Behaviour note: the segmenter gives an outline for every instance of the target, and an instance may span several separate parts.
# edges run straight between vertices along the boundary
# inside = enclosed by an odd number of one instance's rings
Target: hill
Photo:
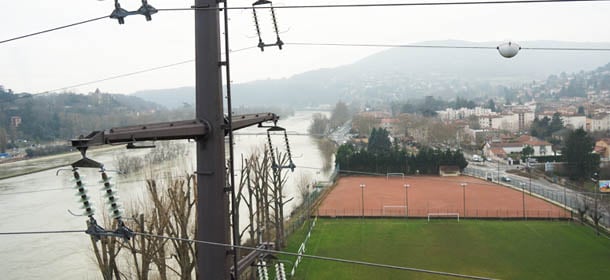
[[[0,88],[0,151],[7,149],[9,143],[16,142],[20,139],[45,142],[61,139],[69,139],[80,134],[86,134],[93,130],[125,125],[153,121],[170,114],[158,114],[159,110],[164,110],[161,106],[134,96],[102,93],[98,92],[87,94],[62,93],[38,94],[34,95],[25,93],[17,94]]]
[[[536,50],[531,48],[610,48],[610,43],[587,43],[544,41],[521,42],[524,48],[516,57],[509,59],[502,58],[495,49],[413,48],[391,48],[372,55],[354,63],[338,67],[305,72],[286,79],[266,80],[233,85],[233,104],[258,106],[263,105],[286,105],[299,107],[331,103],[341,100],[365,100],[369,102],[418,98],[429,95],[444,97],[453,97],[459,94],[473,97],[494,94],[494,87],[500,85],[513,85],[531,81],[544,79],[552,74],[568,73],[594,69],[610,62],[610,52],[580,51],[564,51]],[[194,102],[194,87],[185,87],[174,89],[144,91],[135,93],[138,97],[171,107]],[[431,41],[418,43],[415,45],[456,46],[497,46],[502,42]]]

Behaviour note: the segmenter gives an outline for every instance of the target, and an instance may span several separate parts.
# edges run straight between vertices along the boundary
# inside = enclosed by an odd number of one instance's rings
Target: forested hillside
[[[103,93],[99,91],[85,95],[72,93],[31,95],[23,93],[17,94],[0,86],[0,152],[15,143],[27,141],[36,143],[70,139],[81,134],[87,134],[92,131],[133,124],[192,118],[194,111],[191,107],[170,111],[158,105],[133,96]]]

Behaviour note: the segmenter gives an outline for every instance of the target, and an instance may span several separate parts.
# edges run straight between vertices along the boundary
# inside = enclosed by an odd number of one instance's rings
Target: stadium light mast
[[[405,208],[406,214],[406,218],[407,220],[409,215],[408,212],[408,189],[410,188],[410,184],[404,184],[405,194]]]
[[[361,217],[363,220],[364,216],[364,188],[367,186],[363,183],[362,182],[359,186],[361,189]]]
[[[525,210],[525,189],[524,191],[525,183],[523,182],[521,182],[519,183],[522,188],[522,196],[523,212],[523,219],[526,220],[527,220],[527,218]]]
[[[461,183],[460,186],[462,187],[463,191],[463,212],[464,212],[463,216],[466,217],[466,203],[465,188],[466,190],[467,183]]]

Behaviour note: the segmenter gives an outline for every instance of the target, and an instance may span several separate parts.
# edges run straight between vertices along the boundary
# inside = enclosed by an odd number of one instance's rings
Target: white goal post
[[[384,205],[382,211],[384,217],[387,214],[399,214],[406,215],[407,211],[407,206],[403,205]],[[405,209],[402,211],[397,212],[391,210],[394,209]]]
[[[403,180],[405,176],[404,173],[386,173],[386,180],[389,180],[390,177],[401,177]]]
[[[457,217],[457,221],[459,222],[459,213],[429,213],[427,214],[428,222],[430,222],[431,217]]]

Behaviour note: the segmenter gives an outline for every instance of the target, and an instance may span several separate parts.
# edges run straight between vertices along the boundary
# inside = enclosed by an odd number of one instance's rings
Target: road
[[[495,182],[531,193],[536,195],[541,196],[558,204],[566,206],[575,211],[586,203],[590,205],[590,209],[594,210],[594,199],[590,196],[586,196],[579,192],[570,189],[561,185],[549,182],[542,178],[530,178],[508,173],[506,171],[511,169],[524,168],[524,166],[510,165],[494,162],[469,162],[468,167],[464,170],[464,174],[486,179],[490,178]],[[604,207],[600,207],[599,211],[603,216],[600,223],[606,227],[610,227],[610,213]],[[498,178],[507,177],[510,181],[501,180],[499,183]]]
[[[333,131],[328,137],[338,145],[344,144],[345,143],[350,139],[349,132],[351,128],[351,121],[352,120],[348,121],[340,127]]]

